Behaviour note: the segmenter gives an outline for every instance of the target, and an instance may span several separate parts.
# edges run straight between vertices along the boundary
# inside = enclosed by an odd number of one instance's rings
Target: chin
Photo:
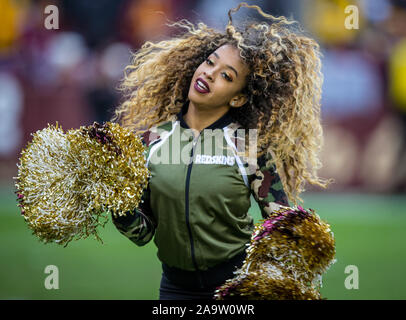
[[[201,98],[202,97],[199,97],[194,91],[193,93],[194,89],[195,88],[190,88],[188,95],[188,100],[194,103],[195,104],[202,104],[202,102],[204,103]]]

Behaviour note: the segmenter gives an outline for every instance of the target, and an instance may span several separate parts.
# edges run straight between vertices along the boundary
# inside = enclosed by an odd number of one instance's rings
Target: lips
[[[209,93],[210,91],[210,89],[206,81],[205,82],[202,78],[198,78],[194,84],[194,87],[198,92],[203,93]]]

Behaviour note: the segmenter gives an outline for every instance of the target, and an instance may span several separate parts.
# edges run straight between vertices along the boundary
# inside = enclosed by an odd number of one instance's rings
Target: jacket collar
[[[231,116],[231,107],[230,110],[220,118],[213,123],[209,126],[204,129],[222,129],[228,125],[233,122],[233,120]],[[176,115],[178,120],[180,123],[181,127],[188,129],[190,129],[183,117],[187,112],[189,103],[189,101],[182,106],[182,107],[181,111]]]

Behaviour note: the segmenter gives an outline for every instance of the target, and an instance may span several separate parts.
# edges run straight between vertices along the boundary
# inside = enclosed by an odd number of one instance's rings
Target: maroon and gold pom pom
[[[312,209],[306,210],[299,206],[295,208],[285,207],[271,214],[269,218],[256,225],[250,244],[246,250],[247,255],[242,267],[235,271],[235,277],[226,281],[227,282],[217,289],[213,299],[220,300],[238,299],[255,300],[294,300],[321,299],[320,291],[322,276],[335,261],[335,241],[329,225],[323,221]]]
[[[139,137],[129,130],[114,123],[108,122],[102,125],[95,123],[93,125],[70,130],[65,133],[58,125],[48,127],[33,134],[33,139],[21,153],[16,180],[17,198],[21,212],[29,227],[38,238],[45,242],[53,242],[65,245],[74,239],[85,238],[93,234],[99,241],[97,227],[108,222],[108,211],[118,215],[128,211],[132,212],[139,204],[143,190],[147,185],[149,172],[145,164],[145,149]]]

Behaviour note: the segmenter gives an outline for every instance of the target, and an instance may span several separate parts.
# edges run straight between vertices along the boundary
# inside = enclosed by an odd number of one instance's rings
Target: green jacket
[[[281,205],[289,206],[280,178],[270,160],[270,154],[266,154],[256,159],[255,163],[246,161],[236,153],[244,143],[239,143],[240,136],[237,130],[240,126],[233,121],[229,112],[205,129],[196,137],[183,119],[186,109],[185,105],[174,120],[165,122],[149,130],[142,135],[142,140],[147,150],[145,155],[151,175],[148,184],[148,188],[144,190],[142,202],[134,215],[128,215],[112,219],[118,230],[138,246],[143,246],[153,238],[158,249],[157,255],[161,262],[169,266],[191,271],[205,270],[233,257],[245,250],[254,229],[253,217],[248,214],[251,193],[257,202],[264,218]]]

